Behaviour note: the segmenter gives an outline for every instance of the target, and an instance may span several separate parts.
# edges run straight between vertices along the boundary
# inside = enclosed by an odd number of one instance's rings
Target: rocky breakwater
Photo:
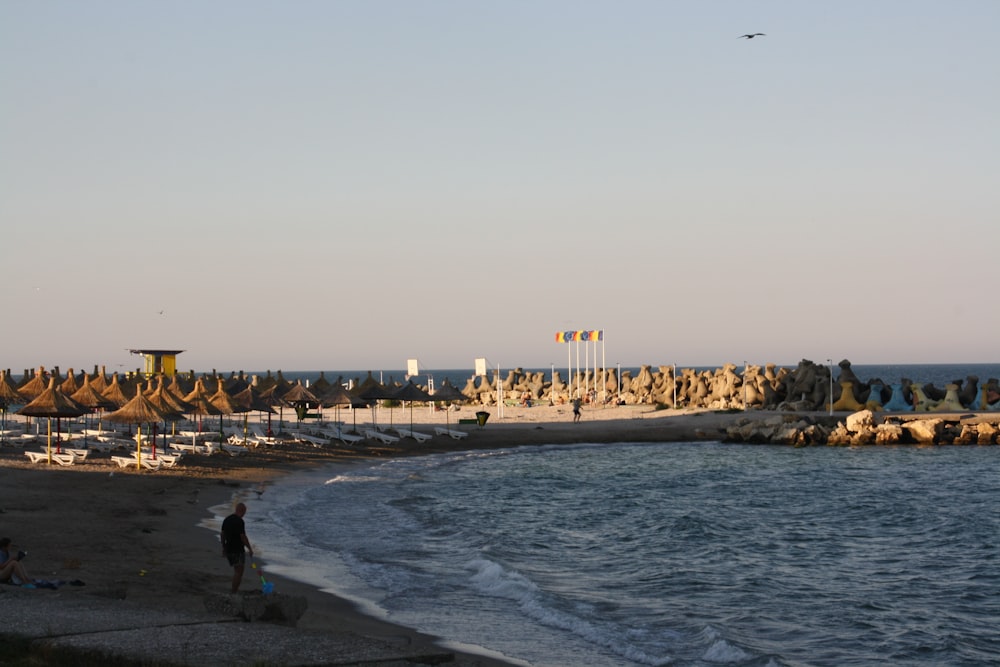
[[[879,415],[874,411],[865,409],[843,416],[780,414],[744,418],[726,429],[724,442],[756,444],[780,444],[798,447],[815,446],[915,445],[996,445],[1000,434],[1000,417],[995,415],[953,414],[942,414],[934,416],[896,415]]]
[[[564,404],[578,397],[585,402],[615,403],[624,405],[649,404],[672,408],[731,409],[752,409],[807,412],[828,410],[831,406],[834,412],[853,412],[865,409],[890,412],[1000,411],[1000,382],[993,377],[980,386],[979,378],[972,376],[948,384],[943,388],[905,378],[893,384],[878,378],[862,380],[852,370],[850,361],[842,360],[835,369],[803,358],[795,368],[779,367],[775,364],[739,366],[730,363],[714,370],[676,369],[672,366],[642,366],[635,377],[627,370],[618,375],[615,368],[581,371],[564,380],[557,369],[548,380],[544,372],[526,372],[519,368],[509,370],[504,378],[495,375],[470,377],[462,391],[474,403],[491,406],[502,400],[511,404],[531,405],[537,402]]]

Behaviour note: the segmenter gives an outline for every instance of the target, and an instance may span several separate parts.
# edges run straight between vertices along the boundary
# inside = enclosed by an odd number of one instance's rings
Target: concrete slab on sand
[[[261,622],[252,623],[213,615],[150,608],[119,600],[84,594],[63,594],[59,591],[8,588],[2,591],[5,606],[9,611],[3,634],[18,636],[50,647],[111,655],[149,663],[180,665],[226,666],[245,664],[296,666],[319,665],[398,665],[446,663],[452,656],[449,652],[430,653],[373,639],[342,633],[332,635]]]

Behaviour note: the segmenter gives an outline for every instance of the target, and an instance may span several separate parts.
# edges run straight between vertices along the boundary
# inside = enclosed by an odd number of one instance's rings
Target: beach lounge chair
[[[374,429],[365,429],[365,437],[369,439],[375,439],[380,441],[384,444],[392,444],[399,441],[399,437],[394,436]]]
[[[195,453],[197,453],[210,456],[221,451],[220,443],[214,442],[207,442],[200,445],[196,445],[195,449]]]
[[[358,435],[345,433],[340,429],[338,429],[335,436],[331,436],[339,440],[344,444],[350,446],[362,441],[365,437]]]
[[[139,462],[142,467],[151,470],[156,471],[163,467],[162,459],[158,458],[157,459],[153,459],[143,456]]]
[[[91,451],[87,449],[71,448],[65,448],[65,446],[62,450],[63,452],[73,454],[77,461],[84,461],[88,456]]]
[[[171,450],[181,453],[198,453],[198,445],[185,442],[172,442],[168,445]]]
[[[222,451],[232,456],[238,456],[246,454],[249,450],[245,446],[236,444],[222,444],[221,447]]]
[[[257,444],[273,445],[277,443],[277,440],[273,437],[266,436],[260,429],[254,428],[251,432],[250,439]]]
[[[435,433],[438,435],[445,435],[449,437],[454,439],[459,440],[468,436],[468,432],[455,430],[443,427],[435,427]]]
[[[77,461],[77,457],[72,453],[66,452],[65,450],[61,453],[52,452],[51,454],[46,452],[26,451],[24,453],[32,463],[38,463],[47,462],[51,456],[51,462],[66,466],[72,465]]]
[[[65,466],[73,465],[77,462],[77,458],[75,454],[64,451],[61,453],[52,453],[51,458],[52,462]]]
[[[432,438],[434,436],[427,434],[413,431],[409,429],[401,428],[395,428],[396,432],[403,438],[408,437],[413,439],[420,443],[422,443]]]
[[[174,454],[158,453],[155,460],[160,462],[159,465],[166,468],[171,468],[175,467],[182,457],[182,454]],[[147,459],[144,455],[143,460]]]
[[[315,447],[321,447],[329,444],[328,440],[325,440],[304,434],[299,433],[294,436],[297,441],[301,442],[305,442],[311,444]]]
[[[136,460],[134,457],[116,456],[112,456],[111,460],[115,463],[121,468],[127,468],[130,466],[136,466]]]
[[[35,463],[46,462],[48,459],[48,454],[45,452],[30,451],[26,450],[24,453],[31,463]]]

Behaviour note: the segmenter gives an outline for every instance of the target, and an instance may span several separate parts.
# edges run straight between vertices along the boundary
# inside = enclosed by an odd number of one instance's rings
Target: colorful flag
[[[574,341],[603,341],[603,330],[577,330],[575,331],[560,331],[555,333],[555,341],[558,343],[566,343]]]

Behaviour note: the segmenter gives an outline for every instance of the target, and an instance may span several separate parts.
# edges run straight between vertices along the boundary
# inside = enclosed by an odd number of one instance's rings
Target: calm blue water
[[[677,443],[536,447],[411,458],[298,476],[270,488],[249,503],[248,532],[269,569],[353,596],[390,620],[468,645],[479,646],[531,665],[1000,665],[1000,561],[1000,447],[874,447],[853,449]]]

